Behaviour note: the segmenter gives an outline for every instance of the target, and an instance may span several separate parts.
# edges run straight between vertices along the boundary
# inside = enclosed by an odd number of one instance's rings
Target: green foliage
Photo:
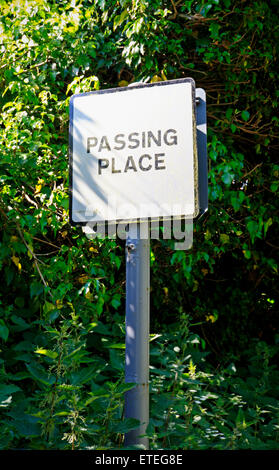
[[[279,448],[278,433],[278,388],[279,374],[273,361],[274,354],[278,351],[277,346],[269,346],[264,342],[256,341],[244,355],[240,363],[230,363],[225,367],[210,367],[202,339],[197,334],[191,334],[184,322],[184,332],[181,330],[181,324],[172,325],[171,330],[163,333],[158,342],[151,350],[152,401],[151,406],[152,413],[148,430],[148,434],[155,449],[166,448],[191,450],[213,449],[217,450],[258,449],[267,450]]]
[[[80,229],[68,225],[68,112],[70,96],[74,93],[125,85],[137,81],[151,82],[190,76],[207,92],[209,181],[209,212],[195,224],[193,249],[186,252],[175,252],[171,241],[152,241],[151,331],[159,336],[151,344],[151,420],[148,432],[153,448],[278,449],[278,337],[278,175],[278,40],[278,2],[215,0],[154,1],[78,0],[74,1],[12,0],[0,2],[1,97],[0,138],[0,262],[1,276],[0,299],[0,366],[1,448],[56,449],[118,448],[123,445],[123,433],[137,425],[135,421],[123,420],[123,396],[126,386],[123,379],[124,305],[125,269],[123,243],[105,239],[89,242]]]

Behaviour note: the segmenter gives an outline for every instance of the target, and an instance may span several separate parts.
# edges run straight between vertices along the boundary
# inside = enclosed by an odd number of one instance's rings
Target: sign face
[[[137,219],[157,219],[175,217],[195,218],[199,211],[198,188],[198,163],[196,137],[195,96],[195,85],[192,79],[183,79],[97,91],[75,95],[70,99],[70,214],[72,224],[85,224],[89,222],[122,221],[131,221]]]

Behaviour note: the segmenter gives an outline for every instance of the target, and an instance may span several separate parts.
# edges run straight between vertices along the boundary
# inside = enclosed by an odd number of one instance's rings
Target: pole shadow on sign
[[[159,170],[160,176],[165,172],[165,182],[176,188],[176,180],[169,183],[168,179],[175,178],[181,184],[184,180],[186,200],[188,196],[190,185],[193,196],[189,213],[192,220],[200,218],[208,209],[207,133],[206,126],[206,95],[204,89],[196,88],[193,79],[187,78],[151,84],[134,84],[130,87],[96,91],[72,96],[70,104],[69,150],[70,172],[70,222],[75,225],[82,225],[83,230],[89,238],[109,233],[109,223],[118,221],[116,216],[111,218],[104,214],[104,208],[107,203],[106,195],[119,188],[118,196],[120,201],[123,196],[123,181],[127,182],[127,176],[122,174],[120,170],[109,172],[110,165],[109,154],[109,139],[111,128],[115,129],[115,122],[121,127],[129,129],[131,116],[126,111],[131,109],[131,100],[134,100],[134,109],[143,110],[136,115],[142,115],[142,128],[151,129],[153,122],[160,122],[162,111],[157,105],[157,116],[146,116],[146,107],[150,106],[153,111],[152,103],[161,103],[160,96],[164,97],[161,104],[165,115],[171,116],[176,126],[166,132],[180,129],[179,136],[185,145],[171,153],[168,140],[165,149],[161,140],[159,153],[155,154],[155,170]],[[125,419],[132,418],[139,425],[125,434],[124,447],[132,449],[149,449],[149,441],[146,433],[149,422],[149,336],[150,314],[150,220],[162,220],[166,214],[156,213],[140,216],[138,211],[134,217],[129,216],[126,221],[128,229],[125,233],[126,241],[126,314],[125,383],[134,385],[125,394]],[[143,167],[142,175],[135,173],[132,165],[133,173],[127,186],[128,196],[135,197],[134,185],[141,179],[144,189],[142,198],[150,191],[152,199],[159,201],[162,196],[161,188],[155,185],[154,195],[149,174],[156,179],[156,173],[147,172],[147,166]],[[162,151],[168,152],[166,158],[171,155],[173,161],[181,162],[181,154],[186,160],[190,154],[190,169],[194,174],[188,178],[188,169],[184,165],[184,175],[179,171],[167,174]],[[100,128],[103,135],[99,149],[88,147],[88,138],[94,148]],[[97,209],[88,214],[84,209],[91,199]],[[129,136],[134,148],[140,134],[133,131]],[[145,149],[144,154],[138,157],[140,162],[152,159]],[[125,145],[122,133],[115,136],[115,143]],[[173,103],[174,98],[180,111],[179,115],[174,105],[171,110],[165,103]],[[122,106],[122,115],[130,118],[119,119],[118,106]],[[113,168],[116,159],[123,156],[116,153],[111,159]],[[110,122],[107,126],[107,106],[110,106]],[[180,115],[186,119],[180,127],[179,119]],[[183,112],[184,102],[188,104],[187,113]],[[169,213],[168,216],[179,217],[177,213]],[[162,125],[171,125],[162,119]],[[108,213],[112,214],[112,207],[108,207]],[[185,218],[185,212],[181,212],[181,219]],[[142,147],[148,146],[144,139]],[[189,97],[185,100],[186,88]],[[135,208],[140,201],[135,199]],[[180,191],[180,201],[184,198]],[[186,121],[191,128],[187,130]],[[117,114],[113,117],[113,109]],[[120,220],[123,224],[123,214]],[[142,138],[146,136],[143,131]]]

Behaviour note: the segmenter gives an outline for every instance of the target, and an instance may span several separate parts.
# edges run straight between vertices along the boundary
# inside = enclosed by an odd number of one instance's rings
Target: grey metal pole
[[[149,420],[149,345],[150,275],[150,243],[148,222],[142,222],[140,223],[130,224],[126,240],[126,342],[125,365],[125,383],[135,383],[137,386],[125,393],[125,418],[137,418],[141,423],[138,429],[127,432],[125,436],[125,446],[141,444],[148,450],[148,438],[139,436],[145,433]],[[147,239],[140,239],[140,228],[142,234],[144,230]]]

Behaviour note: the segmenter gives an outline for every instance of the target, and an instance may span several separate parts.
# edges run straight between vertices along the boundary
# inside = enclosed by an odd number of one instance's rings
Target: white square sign
[[[150,218],[151,220],[174,217],[195,218],[198,213],[198,182],[195,107],[195,84],[191,78],[149,84],[143,84],[120,88],[96,91],[72,96],[70,103],[70,187],[71,196],[70,207],[71,222],[75,224],[103,221],[125,221]]]

